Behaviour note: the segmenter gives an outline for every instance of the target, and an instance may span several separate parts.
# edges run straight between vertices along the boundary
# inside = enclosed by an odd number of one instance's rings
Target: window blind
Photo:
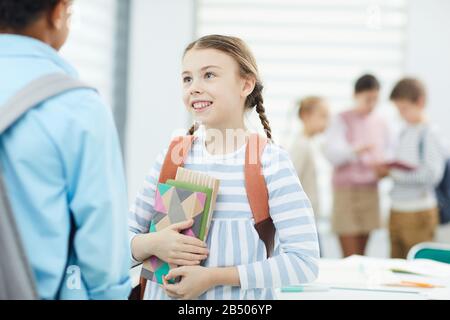
[[[216,33],[237,36],[245,40],[250,46],[256,57],[265,86],[265,105],[276,141],[286,145],[292,135],[292,131],[298,122],[296,118],[296,102],[301,98],[311,94],[323,96],[328,99],[334,113],[351,106],[354,81],[362,74],[368,72],[375,74],[381,80],[383,101],[380,109],[385,108],[391,112],[386,97],[394,82],[402,75],[404,58],[407,17],[407,0],[402,0],[197,0],[196,36]]]
[[[126,117],[127,73],[128,51],[129,12],[130,0],[78,0],[73,2],[73,10],[71,30],[68,40],[61,53],[67,60],[75,66],[83,80],[97,88],[103,99],[113,110],[122,145],[124,140]]]

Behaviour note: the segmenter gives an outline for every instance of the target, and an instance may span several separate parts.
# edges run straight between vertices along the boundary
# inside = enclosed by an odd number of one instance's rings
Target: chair
[[[450,264],[450,244],[442,244],[438,243],[424,242],[425,243],[420,243],[411,248],[408,253],[407,260],[418,259],[427,259],[436,261]]]

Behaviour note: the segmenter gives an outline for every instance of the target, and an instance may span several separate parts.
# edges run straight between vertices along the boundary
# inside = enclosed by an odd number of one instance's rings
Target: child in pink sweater
[[[338,115],[328,131],[326,140],[325,153],[327,157],[334,166],[333,180],[334,198],[334,204],[332,222],[332,227],[339,237],[344,256],[349,256],[355,254],[363,255],[371,231],[380,227],[379,199],[378,190],[378,178],[375,169],[376,165],[383,162],[390,143],[388,128],[386,124],[378,115],[373,112],[378,102],[380,85],[377,79],[371,75],[365,75],[357,80],[354,93],[355,107]]]

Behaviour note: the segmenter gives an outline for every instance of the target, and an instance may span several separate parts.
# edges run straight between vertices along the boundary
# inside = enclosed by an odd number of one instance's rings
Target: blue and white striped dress
[[[205,173],[220,180],[220,188],[207,241],[210,253],[204,263],[205,267],[222,267],[237,266],[242,287],[220,286],[211,289],[198,298],[219,300],[240,299],[274,299],[274,288],[311,282],[317,277],[319,252],[318,239],[310,202],[302,188],[287,152],[273,144],[268,144],[262,156],[263,173],[268,187],[270,214],[276,227],[275,248],[273,256],[268,260],[265,247],[254,227],[254,221],[249,205],[244,184],[245,145],[235,152],[218,156],[209,154],[204,145],[204,140],[200,137],[195,142],[185,163],[185,168]],[[130,241],[137,234],[148,232],[150,222],[154,213],[154,194],[160,171],[167,150],[161,153],[146,179],[130,211]],[[156,283],[148,281],[144,298],[152,300],[157,299],[170,299]]]

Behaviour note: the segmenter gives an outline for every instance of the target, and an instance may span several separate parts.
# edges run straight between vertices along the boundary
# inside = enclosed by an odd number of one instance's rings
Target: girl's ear
[[[245,77],[247,78],[242,78],[242,87],[241,94],[242,98],[246,98],[254,91],[256,83],[256,79],[253,77]]]

